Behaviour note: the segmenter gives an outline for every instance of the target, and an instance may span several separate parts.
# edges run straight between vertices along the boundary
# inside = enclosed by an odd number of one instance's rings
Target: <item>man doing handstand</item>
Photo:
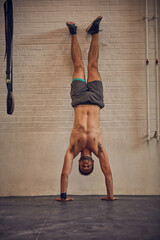
[[[99,24],[103,17],[100,16],[94,20],[91,25],[87,28],[87,32],[92,36],[91,44],[88,56],[88,78],[86,83],[84,70],[84,66],[82,60],[82,56],[79,44],[77,38],[77,26],[72,22],[67,22],[68,29],[71,35],[71,53],[74,66],[73,79],[71,85],[71,97],[75,115],[74,124],[70,137],[70,143],[65,155],[63,167],[61,175],[61,193],[60,198],[56,199],[58,201],[68,201],[74,199],[67,198],[67,194],[68,178],[72,168],[73,160],[80,152],[81,156],[79,162],[79,172],[84,175],[89,175],[93,171],[94,165],[94,161],[92,158],[92,152],[96,155],[99,160],[102,171],[105,177],[105,181],[107,190],[107,196],[101,199],[104,200],[114,200],[119,199],[113,196],[113,184],[112,175],[107,154],[104,148],[102,140],[102,135],[100,127],[100,109],[104,108],[103,97],[103,88],[102,84],[101,77],[98,71],[98,59],[99,51],[98,42]]]

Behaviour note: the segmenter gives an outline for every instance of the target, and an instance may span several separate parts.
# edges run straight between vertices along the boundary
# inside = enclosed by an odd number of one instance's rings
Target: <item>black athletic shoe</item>
[[[92,35],[98,33],[99,33],[100,29],[99,31],[99,25],[103,17],[101,16],[98,17],[90,24],[86,30],[87,32],[88,33]]]
[[[66,24],[69,30],[70,34],[73,34],[71,35],[77,34],[77,27],[74,22],[66,22]]]

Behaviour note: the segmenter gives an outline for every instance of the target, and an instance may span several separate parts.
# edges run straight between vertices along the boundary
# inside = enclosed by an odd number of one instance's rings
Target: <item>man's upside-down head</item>
[[[83,175],[87,175],[91,174],[94,168],[94,161],[91,157],[87,156],[82,156],[79,161],[79,172]]]

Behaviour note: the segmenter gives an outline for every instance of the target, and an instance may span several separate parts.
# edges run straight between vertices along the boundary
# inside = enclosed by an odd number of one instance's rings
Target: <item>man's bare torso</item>
[[[70,143],[71,151],[75,154],[73,155],[77,156],[79,152],[86,148],[90,149],[95,155],[98,155],[99,149],[102,143],[102,136],[100,128],[100,120],[99,122],[100,114],[100,107],[96,105],[79,105],[74,108],[75,116],[74,124],[70,137]]]

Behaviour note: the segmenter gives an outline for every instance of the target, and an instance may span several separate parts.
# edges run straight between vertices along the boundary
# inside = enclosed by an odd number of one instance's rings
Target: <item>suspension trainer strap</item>
[[[8,92],[7,99],[7,112],[8,114],[12,114],[14,109],[13,89],[13,66],[12,49],[13,31],[13,7],[12,0],[6,0],[4,4],[4,8],[5,26],[5,39],[6,43],[5,58],[7,58],[6,65],[6,83]]]

